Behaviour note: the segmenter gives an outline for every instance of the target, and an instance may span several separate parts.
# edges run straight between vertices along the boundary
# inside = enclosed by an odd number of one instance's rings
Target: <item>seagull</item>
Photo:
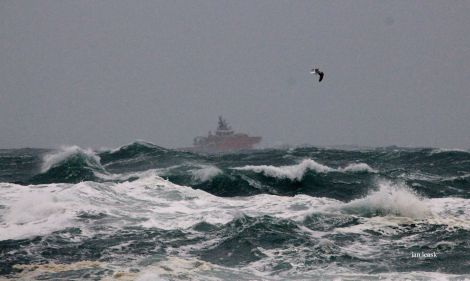
[[[321,82],[323,78],[324,74],[323,72],[322,72],[317,68],[313,69],[312,69],[310,73],[314,75],[316,74],[319,75],[319,82]]]

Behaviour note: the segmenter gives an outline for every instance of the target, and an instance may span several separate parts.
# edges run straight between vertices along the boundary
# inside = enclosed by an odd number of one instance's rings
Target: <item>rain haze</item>
[[[0,8],[0,147],[53,147],[64,144],[74,144],[86,147],[114,147],[142,139],[166,147],[190,146],[194,137],[215,129],[218,115],[223,115],[236,131],[263,136],[263,146],[289,144],[385,146],[389,145],[470,148],[470,1],[118,1],[1,1]],[[309,72],[314,65],[326,73],[321,84]]]

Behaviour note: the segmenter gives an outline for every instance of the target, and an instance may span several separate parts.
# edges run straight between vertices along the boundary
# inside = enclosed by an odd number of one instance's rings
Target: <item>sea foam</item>
[[[377,173],[378,171],[372,168],[368,165],[365,163],[352,163],[343,168],[339,168],[338,170],[344,172],[360,172]]]
[[[262,173],[267,176],[278,178],[286,178],[292,180],[301,180],[306,172],[310,170],[320,173],[323,173],[335,170],[327,166],[321,164],[311,159],[305,159],[300,163],[295,165],[285,166],[279,166],[279,167],[268,165],[262,165],[258,166],[248,165],[248,166],[233,168],[237,170],[241,170],[252,171],[258,173]]]
[[[38,187],[34,186],[26,187],[10,184],[5,187],[0,185],[2,189],[0,196],[4,197],[4,193],[13,193],[8,195],[8,201],[1,203],[7,207],[2,217],[2,221],[0,225],[0,240],[13,239],[17,239],[45,234],[72,226],[76,211],[86,207],[87,204],[78,204],[75,199],[66,193],[62,193],[63,187],[54,184],[46,187]]]
[[[261,173],[266,176],[278,178],[283,179],[283,178],[300,181],[308,171],[314,171],[318,173],[338,172],[351,173],[365,172],[374,173],[378,172],[365,163],[354,163],[350,164],[343,168],[338,168],[336,169],[319,163],[311,159],[303,159],[299,164],[282,166],[277,167],[269,165],[258,165],[260,166],[249,165],[242,167],[233,168],[237,170],[252,171],[256,173]]]
[[[209,181],[211,180],[218,175],[222,173],[222,170],[214,166],[204,166],[199,169],[191,170],[194,179],[203,182]]]
[[[416,193],[407,186],[403,184],[395,184],[389,181],[378,181],[378,190],[373,191],[363,198],[354,200],[344,205],[342,208],[345,212],[357,214],[364,216],[383,216],[387,215],[400,216],[415,218],[423,218],[429,216],[431,213],[424,199],[420,198]]]

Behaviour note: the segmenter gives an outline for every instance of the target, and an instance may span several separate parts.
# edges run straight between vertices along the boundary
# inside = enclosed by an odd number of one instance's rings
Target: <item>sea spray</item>
[[[75,146],[63,146],[57,151],[44,155],[43,160],[41,167],[41,173],[47,172],[51,168],[58,165],[69,158],[74,155],[82,155],[86,158],[89,165],[96,166],[100,165],[100,158],[93,150],[89,149],[83,149],[79,147],[74,145]]]
[[[357,214],[364,216],[384,216],[386,215],[401,216],[416,218],[423,218],[430,215],[430,211],[427,204],[424,199],[420,198],[417,193],[412,190],[407,186],[403,184],[396,184],[389,181],[382,180],[377,183],[378,187],[378,190],[371,191],[366,197],[354,200],[344,205],[342,208],[345,212]]]
[[[198,180],[196,181],[204,182],[208,181],[212,179],[218,175],[224,173],[220,169],[214,166],[203,166],[199,169],[190,170],[193,176],[193,179]]]

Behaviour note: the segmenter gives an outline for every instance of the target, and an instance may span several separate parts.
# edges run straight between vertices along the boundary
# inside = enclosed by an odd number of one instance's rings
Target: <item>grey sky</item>
[[[221,1],[47,1],[16,1],[0,1],[0,147],[49,147],[65,144],[98,147],[112,147],[143,139],[163,146],[174,147],[190,145],[194,136],[203,135],[215,128],[217,115],[223,114],[236,130],[263,136],[265,145],[280,143],[328,145],[342,144],[458,147],[470,148],[470,1]],[[319,66],[325,73],[325,79],[319,84],[308,73],[312,66]]]

